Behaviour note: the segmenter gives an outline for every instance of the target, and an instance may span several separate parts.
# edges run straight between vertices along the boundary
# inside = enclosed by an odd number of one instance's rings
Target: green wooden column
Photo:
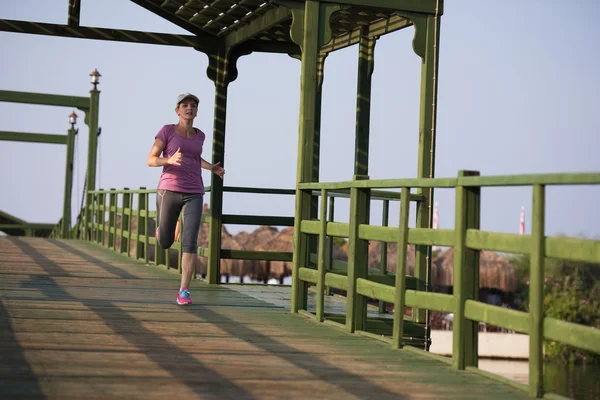
[[[413,44],[416,51],[422,58],[420,106],[418,165],[418,178],[434,178],[435,142],[437,103],[437,76],[439,49],[440,18],[432,15],[413,18],[416,28],[415,40]],[[418,284],[417,290],[428,290],[427,284],[431,277],[431,246],[416,246],[415,263],[415,274]],[[433,188],[419,188],[416,193],[424,196],[424,200],[417,205],[416,228],[430,228],[432,223],[433,207]],[[414,309],[414,318],[416,322],[425,323],[428,319],[425,310]]]
[[[376,40],[367,36],[369,27],[362,27],[359,45],[359,56],[358,71],[357,94],[356,119],[355,150],[355,158],[354,175],[368,175],[369,149],[370,117],[371,105],[371,88],[372,76],[374,69],[374,51]]]
[[[463,369],[467,366],[478,366],[478,323],[465,318],[464,312],[466,300],[477,300],[479,288],[479,251],[469,249],[466,245],[467,229],[480,229],[480,188],[457,186],[456,193],[455,232],[454,255],[454,270],[453,274],[454,288],[453,293],[455,304],[455,309],[453,323],[453,366],[458,369]],[[459,178],[467,176],[479,176],[479,171],[459,171]]]
[[[293,9],[293,17],[292,34],[295,27],[301,22],[303,27],[301,43],[299,43],[302,49],[301,84],[300,114],[299,127],[297,173],[297,183],[311,182],[313,177],[315,132],[317,115],[318,93],[318,64],[319,42],[318,38],[320,17],[320,11],[319,2],[314,0],[306,0],[303,10]],[[296,189],[296,198],[294,233],[294,244],[291,311],[296,312],[300,309],[306,309],[306,299],[304,295],[307,285],[298,278],[299,267],[306,267],[308,263],[308,237],[300,231],[301,220],[310,219],[311,209],[311,197],[309,193]]]
[[[71,222],[71,208],[73,173],[74,147],[74,141],[77,130],[72,127],[72,128],[68,130],[67,139],[66,164],[65,173],[65,179],[63,203],[63,212],[61,232],[61,239],[70,238]]]
[[[215,83],[215,90],[214,118],[213,131],[212,164],[219,162],[225,167],[224,157],[225,153],[225,144],[227,97],[229,78],[229,52],[222,47],[209,57],[209,66],[207,72],[208,77]],[[210,198],[211,216],[209,228],[208,246],[209,250],[207,265],[207,280],[209,284],[219,284],[220,270],[220,263],[222,220],[223,190],[223,180],[211,172],[211,185]]]
[[[99,98],[100,92],[95,87],[90,92],[90,98],[89,109],[86,110],[85,121],[88,127],[89,133],[86,178],[85,187],[86,185],[86,191],[92,191],[96,189],[95,185],[96,181],[97,150],[98,138],[99,116]],[[92,220],[91,210],[86,207],[86,223]],[[87,206],[92,205],[88,201]],[[87,197],[85,198],[89,200],[91,198]]]
[[[315,108],[313,149],[312,172],[312,176],[311,180],[314,182],[319,182],[320,162],[321,122],[322,98],[322,89],[324,78],[324,67],[327,54],[319,54],[317,64],[317,89],[315,101]],[[310,218],[314,220],[319,219],[319,198],[316,196],[311,196],[310,214]],[[317,254],[318,248],[319,238],[315,236],[309,236],[308,241],[308,250],[309,254]],[[303,296],[307,296],[306,290]]]
[[[303,3],[292,1],[280,1],[291,9],[293,18],[290,33],[292,40],[299,45],[302,51],[300,112],[299,127],[297,176],[296,183],[302,183],[311,182],[318,174],[318,153],[315,149],[315,137],[320,118],[319,105],[319,47],[331,39],[331,32],[329,21],[332,13],[342,8],[339,4],[321,3],[316,0],[308,0]],[[306,284],[299,279],[298,274],[299,268],[308,266],[309,257],[309,244],[308,235],[302,233],[300,229],[301,221],[309,219],[316,210],[315,206],[311,206],[312,198],[311,193],[297,189],[296,197],[294,233],[294,252],[293,259],[291,312],[296,312],[300,309],[306,309]]]
[[[544,272],[545,250],[545,186],[537,184],[533,188],[533,209],[532,222],[530,274],[529,300],[530,304],[529,315],[530,315],[529,348],[529,397],[538,398],[543,398],[543,369],[544,319]]]

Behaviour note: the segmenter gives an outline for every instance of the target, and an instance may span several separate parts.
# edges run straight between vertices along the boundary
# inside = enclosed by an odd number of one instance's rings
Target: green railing
[[[455,368],[471,370],[506,382],[529,392],[532,397],[543,397],[543,340],[552,340],[600,354],[600,329],[546,317],[543,308],[544,258],[600,263],[600,241],[565,237],[549,237],[544,235],[545,187],[549,185],[600,185],[600,174],[557,174],[481,177],[472,172],[461,172],[457,178],[382,180],[361,180],[332,183],[308,183],[299,185],[299,189],[320,201],[319,218],[299,221],[301,234],[316,238],[318,243],[307,259],[309,264],[293,271],[295,278],[317,288],[315,314],[300,309],[302,315],[389,343],[392,347],[420,352],[452,364]],[[82,220],[81,232],[87,232],[88,239],[135,258],[170,267],[169,252],[181,250],[178,242],[169,250],[163,251],[156,243],[150,224],[157,214],[150,206],[150,198],[157,190],[137,189],[88,191],[91,221]],[[479,258],[477,253],[482,250],[530,255],[530,304],[528,313],[478,302],[479,274]],[[454,313],[452,359],[435,355],[413,347],[414,324],[406,322],[402,312],[395,312],[390,335],[374,334],[367,329],[365,309],[358,298],[369,298],[394,305],[395,310],[408,308]],[[528,387],[478,370],[477,334],[479,321],[529,335],[530,369]],[[533,222],[531,236],[482,231],[479,224],[481,187],[531,186],[533,190]],[[432,246],[454,247],[454,286],[452,295],[430,292],[414,276],[406,276],[406,252],[409,244],[415,245],[418,251],[424,251]],[[408,228],[410,202],[421,202],[423,197],[411,193],[412,188],[438,188],[455,189],[456,198],[455,229]],[[369,270],[364,257],[357,250],[357,244],[367,241],[397,244],[396,274],[385,272],[386,246],[382,246],[382,265],[380,271]],[[239,215],[223,214],[222,224],[293,226],[293,217]],[[221,259],[292,261],[293,253],[221,249]],[[324,313],[324,298],[329,289],[345,290],[347,301],[343,325]],[[348,238],[350,246],[347,262],[332,261],[332,241],[333,237]],[[355,221],[369,221],[362,213],[368,213],[372,200],[383,200],[383,227]],[[225,187],[223,192],[275,195],[294,195],[295,190]],[[337,222],[334,217],[335,198],[350,198],[350,223]],[[399,226],[388,227],[389,201],[400,201]],[[209,257],[207,248],[198,248],[198,256]],[[155,255],[150,260],[148,249],[154,245]],[[210,223],[212,216],[204,214],[203,222]],[[132,217],[137,221],[138,229],[132,230]],[[181,257],[176,267],[181,271]]]
[[[126,189],[120,190],[115,189],[87,191],[89,209],[84,208],[80,214],[80,224],[74,228],[74,232],[87,232],[81,238],[95,242],[136,259],[170,268],[177,268],[181,273],[181,243],[175,242],[168,251],[157,246],[153,225],[156,218],[156,210],[152,209],[155,203],[156,189]],[[266,261],[292,261],[293,252],[221,249],[220,259]],[[270,226],[294,226],[294,217],[223,214],[221,218],[223,224]],[[291,189],[224,187],[223,191],[227,193],[244,193],[256,195],[295,195],[295,190]],[[332,258],[332,241],[329,241],[328,268],[333,270],[336,265],[338,273],[342,273],[346,270],[345,263],[336,263]],[[349,191],[340,190],[330,193],[330,216],[334,213],[334,198],[350,198]],[[387,203],[397,195],[393,192],[373,191],[373,200],[378,199]],[[209,257],[209,247],[198,247],[198,256]],[[54,228],[52,237],[60,237],[61,221]],[[176,265],[171,265],[170,253],[175,251],[178,256]],[[203,214],[202,223],[210,224],[212,216]],[[85,221],[86,211],[91,215],[91,221]],[[155,251],[153,256],[150,250],[150,245]],[[206,187],[206,193],[210,192],[212,188]],[[382,248],[382,253],[386,254],[386,248]],[[136,228],[132,229],[134,220]],[[313,259],[317,256],[313,253]],[[415,195],[414,199],[420,198]]]
[[[319,241],[317,269],[299,265],[293,275],[300,280],[317,286],[317,305],[315,314],[300,310],[318,321],[337,324],[326,320],[324,313],[325,288],[331,287],[347,291],[346,322],[342,327],[350,331],[375,337],[366,330],[366,309],[359,300],[360,296],[394,304],[395,310],[391,337],[375,336],[396,348],[419,350],[403,344],[405,323],[402,310],[407,307],[454,313],[453,350],[452,365],[458,369],[478,370],[477,342],[478,322],[484,322],[529,335],[529,387],[505,380],[513,385],[528,391],[531,397],[543,397],[543,340],[552,340],[600,354],[600,329],[545,317],[543,307],[544,261],[546,257],[567,260],[600,263],[600,241],[585,239],[545,236],[545,187],[549,185],[600,185],[600,174],[557,174],[479,177],[477,172],[461,172],[457,178],[412,179],[400,180],[361,180],[332,183],[306,183],[298,185],[300,190],[310,194],[320,190],[320,220],[299,220],[301,234],[317,236]],[[483,303],[477,300],[479,284],[479,250],[486,250],[530,255],[530,312],[521,312]],[[533,222],[531,236],[480,231],[480,188],[492,186],[533,186]],[[454,286],[452,295],[414,290],[409,279],[405,279],[406,265],[406,250],[408,244],[419,246],[445,246],[454,248]],[[438,230],[408,227],[411,192],[412,188],[454,188],[456,196],[455,228]],[[394,286],[371,280],[364,261],[364,255],[355,250],[363,240],[398,244],[397,267]],[[374,226],[355,222],[364,220],[370,193],[373,189],[402,189],[397,195],[401,203],[398,227]],[[330,236],[348,238],[351,246],[349,253],[348,270],[345,275],[326,269],[325,239]],[[327,216],[329,191],[350,190],[350,223],[336,222]]]
[[[81,224],[77,227],[82,239],[95,242],[136,259],[170,268],[177,268],[181,273],[181,242],[174,242],[170,249],[165,250],[158,246],[154,233],[156,216],[155,203],[156,189],[133,189],[87,191],[89,208],[83,210]],[[275,252],[244,250],[221,249],[220,259],[274,261],[292,261],[292,252]],[[225,214],[221,216],[222,224],[294,226],[294,217],[241,215]],[[224,192],[276,195],[295,195],[295,190],[256,188],[224,187]],[[209,247],[199,247],[197,255],[201,257],[209,257]],[[204,214],[201,222],[209,224],[213,216]],[[177,265],[172,265],[171,251],[177,254]],[[85,215],[90,215],[90,221],[85,219]],[[182,230],[184,221],[180,219]],[[210,193],[210,186],[205,190]]]

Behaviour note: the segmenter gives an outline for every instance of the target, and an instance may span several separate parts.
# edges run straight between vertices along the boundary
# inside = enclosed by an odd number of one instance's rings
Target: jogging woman
[[[217,163],[213,165],[201,157],[205,135],[201,130],[193,127],[193,122],[197,114],[199,99],[194,94],[187,93],[177,96],[175,111],[179,118],[178,124],[165,124],[155,137],[155,141],[150,151],[147,162],[150,167],[163,167],[157,189],[157,227],[156,236],[158,244],[164,249],[170,248],[174,241],[179,215],[183,212],[183,228],[181,244],[182,254],[182,270],[181,285],[177,297],[177,303],[181,305],[192,305],[189,288],[197,257],[197,242],[203,206],[204,187],[201,170],[203,167],[223,179],[224,169]]]

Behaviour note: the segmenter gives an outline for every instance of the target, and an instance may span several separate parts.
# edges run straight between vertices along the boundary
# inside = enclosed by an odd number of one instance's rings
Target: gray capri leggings
[[[182,253],[196,253],[197,249],[197,243],[203,207],[203,195],[198,193],[184,193],[165,190],[157,190],[157,208],[158,232],[157,237],[159,245],[164,249],[170,248],[174,241],[176,223],[181,212],[183,209],[183,229],[181,233],[182,249]]]

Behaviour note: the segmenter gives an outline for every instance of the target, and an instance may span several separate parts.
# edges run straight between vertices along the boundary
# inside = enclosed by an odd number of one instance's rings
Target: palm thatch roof
[[[492,251],[482,250],[480,253],[480,288],[495,289],[500,290],[507,293],[516,291],[518,284],[517,274],[513,266],[509,261]],[[433,284],[437,286],[453,286],[454,253],[454,249],[450,248],[434,259],[432,266]]]

